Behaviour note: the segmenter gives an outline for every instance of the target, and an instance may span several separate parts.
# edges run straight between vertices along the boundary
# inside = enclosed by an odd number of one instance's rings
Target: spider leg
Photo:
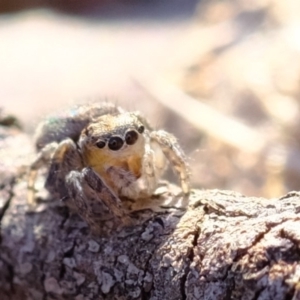
[[[132,113],[139,119],[139,120],[147,129],[152,131],[153,129],[149,122],[148,121],[143,114],[142,114],[138,111],[136,111]]]
[[[37,171],[42,167],[48,165],[51,160],[53,154],[58,146],[58,143],[54,142],[48,144],[43,148],[41,150],[38,154],[36,158],[30,166],[28,175],[27,184],[28,191],[27,196],[27,202],[30,206],[34,206],[35,200],[35,198],[34,193],[35,195],[34,187],[37,175]]]
[[[50,165],[47,178],[45,184],[46,189],[51,193],[57,196],[63,198],[68,196],[67,191],[65,185],[65,177],[70,171],[82,168],[82,164],[80,155],[78,151],[74,142],[70,139],[66,139],[60,143],[54,142],[46,145],[39,153],[35,161],[31,164],[29,172],[28,181],[28,190],[27,201],[29,206],[33,207],[35,203],[35,195],[34,186],[37,174],[38,169],[44,166]]]
[[[182,189],[184,194],[188,194],[190,190],[189,183],[189,172],[188,167],[187,160],[183,151],[178,143],[176,138],[171,134],[167,132],[162,130],[152,131],[150,135],[151,142],[155,144],[155,143],[159,145],[164,154],[171,163],[173,168],[178,175],[180,179]]]
[[[66,186],[66,176],[73,170],[81,170],[83,167],[82,159],[74,141],[68,138],[59,143],[51,159],[47,178],[46,179],[45,186],[48,191],[55,196],[65,200],[68,198],[68,192]]]
[[[89,225],[94,233],[99,233],[108,232],[114,229],[130,224],[130,220],[127,215],[119,199],[112,191],[91,168],[87,167],[80,171],[71,171],[66,178],[66,186],[69,192],[70,200],[78,213]]]
[[[156,168],[155,170],[154,163],[154,152],[151,148],[150,145],[146,144],[144,157],[143,164],[143,170],[145,175],[147,195],[151,196],[153,193],[157,185],[158,179],[163,170],[159,170]]]

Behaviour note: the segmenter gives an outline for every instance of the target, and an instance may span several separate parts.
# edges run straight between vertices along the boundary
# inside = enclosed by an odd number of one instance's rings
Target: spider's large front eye
[[[116,151],[123,147],[124,141],[119,137],[113,137],[111,138],[110,139],[108,145],[109,149]]]
[[[129,131],[128,133],[127,131],[125,138],[126,144],[131,145],[132,145],[137,141],[138,137],[138,135],[136,131]]]

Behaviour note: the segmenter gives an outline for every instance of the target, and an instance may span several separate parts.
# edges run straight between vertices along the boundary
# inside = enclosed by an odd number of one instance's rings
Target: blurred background
[[[26,132],[33,133],[37,123],[47,114],[61,111],[72,104],[90,101],[111,100],[130,110],[141,110],[156,128],[163,128],[176,135],[188,156],[191,167],[193,187],[229,189],[251,196],[277,197],[289,191],[300,189],[300,97],[300,0],[294,0],[150,0],[13,0],[1,0],[0,5],[0,106],[4,112],[16,115]]]

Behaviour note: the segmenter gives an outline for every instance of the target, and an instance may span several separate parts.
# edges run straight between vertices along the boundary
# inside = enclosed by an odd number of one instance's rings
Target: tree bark
[[[60,204],[59,200],[40,195],[41,200],[35,211],[29,211],[26,202],[26,179],[24,166],[29,164],[33,149],[29,137],[10,128],[0,127],[0,209],[1,234],[0,255],[0,300],[47,299],[150,299],[154,300],[199,299],[300,299],[300,208],[299,193],[292,192],[278,199],[250,198],[231,191],[209,190],[193,190],[189,198],[188,206],[184,211],[181,197],[177,193],[177,188],[170,185],[157,195],[140,203],[129,203],[135,211],[130,214],[135,224],[109,236],[93,236],[84,221]]]

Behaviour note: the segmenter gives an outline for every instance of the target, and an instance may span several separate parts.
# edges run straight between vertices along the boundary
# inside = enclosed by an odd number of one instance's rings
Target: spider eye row
[[[127,145],[131,145],[135,144],[138,139],[138,134],[136,131],[132,130],[130,131],[128,131],[125,136],[125,140],[118,136],[112,136],[108,141],[108,148],[111,150],[116,151],[120,149],[121,149],[125,142]],[[100,149],[105,147],[106,146],[106,142],[102,140],[99,140],[96,144],[97,147],[100,148]],[[144,132],[144,126],[140,126],[138,129],[139,134]]]

